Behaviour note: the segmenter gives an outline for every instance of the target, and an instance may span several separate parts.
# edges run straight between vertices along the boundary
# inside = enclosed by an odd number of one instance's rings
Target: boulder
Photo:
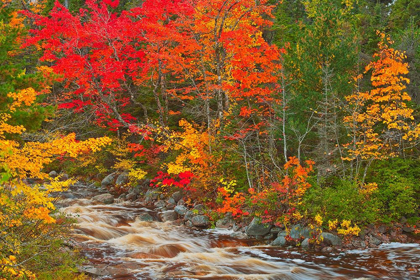
[[[138,195],[142,192],[140,191],[141,187],[138,185],[130,189],[130,193],[134,193],[134,194]]]
[[[121,186],[127,184],[129,180],[128,173],[126,172],[121,173],[119,176],[118,176],[116,180],[116,184],[117,186]]]
[[[115,174],[113,173],[107,176],[101,181],[101,185],[102,187],[106,187],[112,184],[115,178]]]
[[[161,213],[161,218],[163,222],[171,221],[175,221],[178,217],[178,215],[175,211],[171,210],[167,210],[169,211],[165,211]]]
[[[194,216],[191,220],[192,224],[196,227],[208,227],[210,224],[209,218],[207,216],[201,215],[196,215],[198,216]]]
[[[157,190],[153,189],[149,189],[146,193],[145,195],[145,199],[146,203],[149,203],[157,199],[159,195],[159,192]]]
[[[178,215],[183,216],[187,213],[188,209],[188,208],[183,205],[177,205],[174,209],[174,210]]]
[[[185,203],[186,202],[182,199],[178,201],[177,204],[178,205],[184,205]]]
[[[229,228],[233,226],[234,224],[234,219],[233,221],[232,217],[225,217],[216,221],[216,227],[219,228]]]
[[[185,213],[185,217],[183,217],[187,220],[191,220],[194,216],[194,215],[193,211],[189,210]]]
[[[326,232],[322,232],[321,235],[323,239],[324,242],[329,245],[337,246],[341,245],[341,239],[337,236],[333,234]]]
[[[172,197],[168,199],[167,203],[171,205],[174,205],[175,207],[176,203],[176,202]]]
[[[273,246],[285,246],[287,242],[285,238],[285,236],[281,235],[283,236],[279,236],[270,244]]]
[[[290,237],[294,239],[309,238],[310,238],[310,231],[309,229],[298,224],[299,225],[292,226],[290,232]]]
[[[304,249],[308,249],[310,246],[309,239],[307,238],[306,237],[302,243],[301,242],[301,247]]]
[[[136,218],[141,221],[150,222],[154,221],[153,217],[148,213],[142,213]]]
[[[373,236],[369,236],[369,243],[375,245],[379,245],[383,242],[381,240]]]
[[[157,208],[163,208],[167,205],[166,204],[163,200],[160,200],[158,201],[153,205]]]
[[[263,236],[269,233],[272,226],[273,225],[265,224],[261,223],[261,219],[257,218],[254,218],[251,222],[246,229],[246,234],[250,236]]]
[[[402,228],[403,232],[410,233],[414,232],[414,228],[413,227],[405,226]]]
[[[137,195],[134,193],[130,193],[126,195],[126,200],[128,200],[133,201],[137,199]]]
[[[180,191],[176,191],[178,192],[173,193],[171,197],[176,201],[174,202],[179,202],[183,197],[183,193]]]
[[[49,177],[54,178],[58,176],[58,173],[57,172],[53,170],[53,172],[52,170],[49,174],[48,173]]]
[[[111,204],[114,203],[114,199],[113,195],[109,194],[101,194],[93,197],[92,200],[97,201],[101,203],[107,204]]]

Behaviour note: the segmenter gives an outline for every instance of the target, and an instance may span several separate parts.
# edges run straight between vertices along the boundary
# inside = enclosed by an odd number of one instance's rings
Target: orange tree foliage
[[[412,141],[418,138],[419,134],[419,126],[416,127],[414,122],[413,111],[408,104],[411,100],[410,96],[404,90],[409,80],[404,77],[408,72],[408,64],[403,62],[406,57],[404,54],[388,46],[393,42],[387,37],[381,33],[382,40],[379,44],[379,52],[374,55],[374,60],[365,68],[365,73],[371,72],[371,76],[372,90],[365,92],[356,92],[346,98],[352,110],[352,114],[344,118],[344,122],[347,124],[351,131],[350,135],[354,140],[346,145],[349,155],[346,159],[348,160],[359,159],[363,160],[380,159],[385,159],[390,157],[394,157],[402,153],[402,142],[405,140]]]
[[[263,223],[273,223],[287,225],[293,221],[297,221],[303,217],[297,210],[298,206],[302,203],[302,198],[305,193],[311,186],[307,180],[313,169],[314,162],[309,160],[305,162],[305,166],[301,165],[299,161],[296,157],[290,157],[288,162],[284,166],[285,174],[280,183],[273,183],[262,190],[258,192],[253,188],[248,189],[249,195],[234,191],[232,187],[232,182],[228,184],[221,182],[224,186],[219,188],[219,196],[223,198],[221,201],[222,206],[218,208],[218,212],[223,213],[231,212],[233,216],[248,215],[252,208],[254,215],[261,217]]]

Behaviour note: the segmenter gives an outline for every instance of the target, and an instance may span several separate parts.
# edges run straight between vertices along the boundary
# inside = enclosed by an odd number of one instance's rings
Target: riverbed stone
[[[178,215],[175,211],[171,210],[167,210],[169,211],[165,211],[161,213],[161,218],[163,222],[171,221],[175,221],[178,217]]]
[[[183,205],[177,205],[174,209],[174,210],[178,215],[183,216],[187,213],[188,209],[188,208]]]
[[[162,200],[160,200],[158,201],[153,205],[157,208],[162,208],[166,206],[166,203]]]
[[[283,235],[279,236],[270,244],[273,246],[285,246],[287,242],[285,238],[285,236],[281,236]]]
[[[291,227],[290,233],[290,237],[294,239],[309,238],[310,238],[310,231],[308,228],[301,226],[303,225],[298,224]]]
[[[108,194],[101,194],[93,197],[92,200],[100,202],[106,204],[110,204],[114,203],[114,198],[112,194],[106,193]]]
[[[371,235],[369,237],[369,243],[375,245],[379,245],[383,242],[381,240]]]
[[[210,224],[209,218],[207,216],[201,215],[196,215],[198,216],[194,216],[191,220],[192,224],[196,227],[208,227]]]
[[[301,247],[304,249],[308,249],[310,247],[309,238],[305,238],[303,242],[302,240]]]
[[[118,176],[116,180],[116,184],[117,186],[121,186],[127,184],[129,179],[128,174],[127,172],[124,172],[122,173]]]
[[[333,234],[326,232],[324,232],[320,234],[322,237],[324,242],[331,245],[336,246],[342,245],[341,244],[341,239],[337,236]]]
[[[176,201],[174,202],[179,202],[183,197],[183,193],[180,191],[176,191],[178,192],[173,193],[171,197]]]
[[[216,227],[219,228],[229,228],[233,226],[234,225],[234,221],[232,217],[226,216],[228,217],[225,217],[216,221]]]
[[[148,213],[142,213],[136,218],[141,221],[150,222],[154,221],[154,218]]]
[[[176,203],[175,199],[173,199],[172,197],[168,199],[167,203],[171,205],[174,205],[175,207]]]
[[[187,220],[191,220],[194,216],[194,212],[190,210],[189,210],[185,213],[185,217],[183,217]]]
[[[50,172],[49,172],[48,176],[49,174],[49,177],[54,178],[58,176],[58,173],[54,170]]]
[[[132,201],[137,199],[137,195],[134,193],[129,193],[128,195],[127,193],[126,200],[128,200]]]
[[[256,216],[251,222],[246,229],[246,234],[250,236],[259,236],[257,235],[263,236],[269,233],[272,226],[273,225],[268,224],[264,224],[262,223],[260,218],[256,218]]]
[[[106,187],[112,184],[115,178],[115,174],[113,173],[107,176],[101,181],[101,185],[102,187]]]
[[[413,227],[405,226],[402,228],[403,232],[410,233],[414,232],[414,228]]]
[[[146,203],[150,203],[157,199],[159,195],[159,192],[158,191],[153,189],[150,189],[146,192],[145,197],[145,201]]]

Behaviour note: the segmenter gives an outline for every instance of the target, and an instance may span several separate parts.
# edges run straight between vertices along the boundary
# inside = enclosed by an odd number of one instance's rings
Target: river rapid
[[[63,194],[65,199],[58,202],[59,210],[78,220],[73,235],[75,242],[88,263],[81,269],[96,279],[420,279],[420,245],[395,243],[384,244],[375,249],[357,250],[330,253],[312,252],[294,248],[289,249],[264,245],[259,240],[245,239],[237,239],[230,236],[232,231],[219,229],[199,230],[180,225],[175,222],[141,221],[136,217],[143,213],[148,213],[158,221],[157,212],[136,202],[117,201],[111,205],[96,204],[90,199],[96,191],[82,185]]]

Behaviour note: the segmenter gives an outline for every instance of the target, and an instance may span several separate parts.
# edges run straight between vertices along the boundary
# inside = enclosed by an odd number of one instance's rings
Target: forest
[[[249,221],[257,217],[261,223],[286,228],[296,224],[303,224],[315,229],[312,242],[317,243],[320,231],[330,231],[344,238],[355,236],[371,225],[409,227],[414,235],[419,235],[420,166],[420,0],[59,0],[1,0],[0,10],[0,279],[86,279],[76,273],[80,261],[72,250],[63,250],[71,233],[74,221],[56,209],[57,194],[82,181],[101,187],[101,181],[108,175],[127,177],[123,183],[111,186],[114,197],[126,197],[136,187],[140,196],[153,189],[166,198],[181,190],[187,208],[204,205],[210,224],[228,215],[236,221]]]

